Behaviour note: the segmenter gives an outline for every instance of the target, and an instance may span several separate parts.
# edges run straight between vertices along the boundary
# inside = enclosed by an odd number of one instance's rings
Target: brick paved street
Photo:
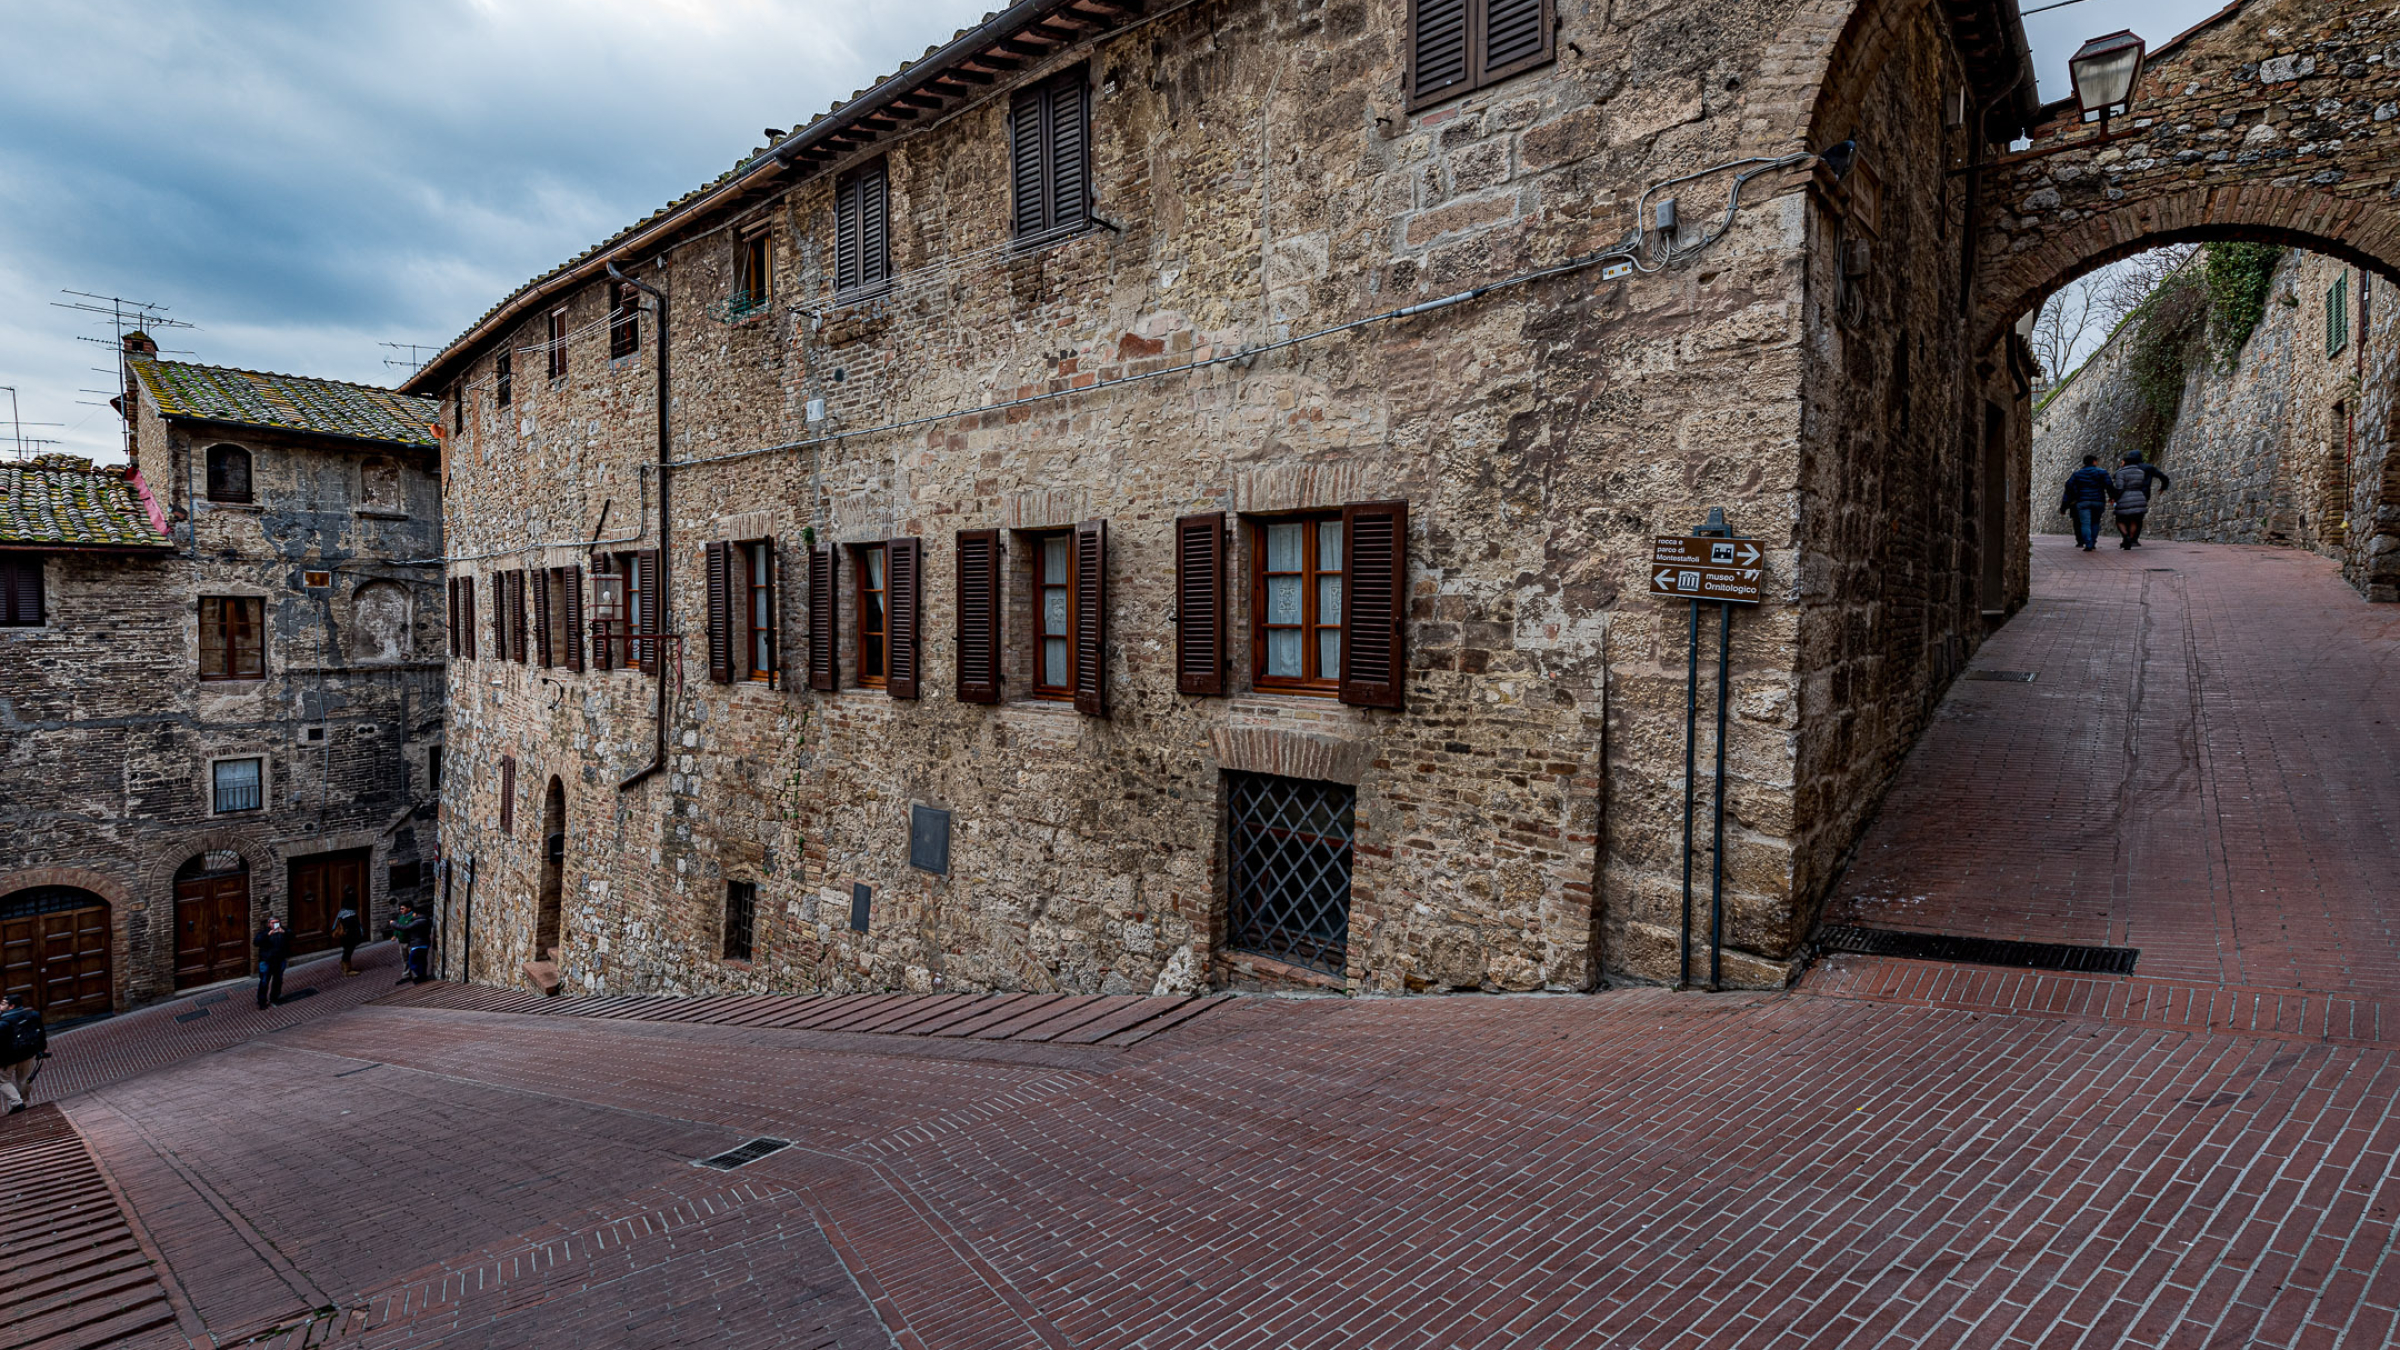
[[[2142,946],[2134,979],[1835,957],[1791,993],[1233,1000],[1142,1037],[1014,1039],[1046,1006],[857,1002],[855,1015],[790,1000],[627,1001],[605,1016],[526,1015],[508,996],[330,991],[241,1028],[142,1013],[61,1037],[62,1105],[165,1271],[121,1295],[169,1344],[516,1345],[1081,1346],[2385,1346],[2400,1315],[2400,1065],[2381,1042],[2392,968],[2372,869],[2387,861],[2373,675],[2392,648],[2380,611],[2346,603],[2314,560],[2168,545],[2130,556],[2040,557],[2038,600],[1978,661],[2043,672],[2033,685],[1962,683],[1878,827],[1844,912],[1879,924]],[[692,1163],[760,1135],[793,1144],[730,1173]],[[126,1263],[127,1231],[101,1223],[96,1252]],[[1092,1029],[1165,1016],[1129,1000]]]

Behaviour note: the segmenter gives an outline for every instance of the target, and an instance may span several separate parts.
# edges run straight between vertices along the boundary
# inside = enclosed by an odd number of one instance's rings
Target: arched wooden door
[[[107,901],[88,891],[64,886],[31,888],[0,897],[0,982],[10,994],[38,1009],[51,1021],[110,1011],[112,982],[110,916]]]
[[[250,970],[250,876],[247,862],[235,851],[197,855],[179,870],[175,879],[176,949],[175,988],[182,989],[243,976]]]

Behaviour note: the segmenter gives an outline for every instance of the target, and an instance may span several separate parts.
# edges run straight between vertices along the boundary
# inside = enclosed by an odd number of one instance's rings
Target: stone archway
[[[1976,219],[1976,351],[1988,351],[2020,316],[2077,276],[2147,249],[2176,242],[2247,240],[2307,248],[2400,281],[2400,120],[2400,18],[2362,3],[2308,4],[2298,0],[2254,0],[2233,6],[2151,53],[2137,88],[2131,129],[2103,145],[2070,101],[2049,105],[2030,135],[2036,152],[2075,140],[2092,146],[1984,170]]]

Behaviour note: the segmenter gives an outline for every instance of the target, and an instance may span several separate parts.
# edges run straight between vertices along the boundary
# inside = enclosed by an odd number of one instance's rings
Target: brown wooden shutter
[[[616,669],[615,629],[607,631],[595,631],[590,637],[593,669],[604,671]],[[592,576],[613,575],[612,558],[607,553],[594,552],[590,560]],[[620,611],[614,621],[621,625],[624,617]]]
[[[583,597],[583,568],[570,566],[560,570],[565,613],[563,618],[564,632],[563,648],[566,666],[572,671],[581,673],[585,668],[585,617]]]
[[[527,645],[528,632],[526,598],[526,571],[519,569],[509,573],[510,585],[511,627],[510,659],[519,664],[525,664],[528,658]]]
[[[766,632],[769,685],[770,689],[780,687],[782,613],[780,608],[781,588],[779,584],[780,554],[776,541],[769,538],[761,541],[761,549],[765,562],[766,611],[768,618]],[[744,602],[746,616],[747,597],[745,593]]]
[[[705,544],[705,598],[706,630],[710,681],[718,683],[731,683],[733,679],[733,659],[730,606],[731,544],[721,541]]]
[[[1487,84],[1554,58],[1554,26],[1551,0],[1483,0],[1474,76],[1477,85]]]
[[[1176,523],[1177,582],[1176,597],[1177,692],[1190,695],[1223,695],[1226,656],[1224,562],[1225,517],[1221,512],[1179,518]]]
[[[1002,629],[1000,532],[987,529],[957,532],[956,539],[958,577],[956,590],[957,620],[957,696],[961,702],[988,704],[1000,702]]]
[[[446,628],[448,656],[455,660],[460,654],[459,631],[459,609],[458,578],[446,578]]]
[[[1074,571],[1073,699],[1078,712],[1094,716],[1107,715],[1106,682],[1107,655],[1105,613],[1106,585],[1106,520],[1081,522],[1075,530]]]
[[[1045,130],[1046,91],[1039,87],[1019,93],[1012,103],[1010,115],[1010,146],[1014,231],[1019,236],[1039,234],[1048,227],[1048,205],[1044,169],[1046,155]]]
[[[494,660],[504,662],[507,658],[507,607],[505,593],[504,573],[495,572],[488,577],[488,591],[494,613],[494,623],[493,636],[495,645]]]
[[[553,625],[547,571],[543,569],[532,569],[525,574],[533,593],[535,655],[537,663],[544,668],[553,665]]]
[[[922,562],[922,545],[916,537],[888,540],[886,601],[888,641],[887,692],[893,698],[916,699],[919,695],[921,656],[920,626]]]
[[[1080,228],[1087,220],[1089,173],[1088,121],[1088,77],[1080,67],[1057,79],[1051,86],[1049,159],[1051,208],[1050,228],[1061,230]]]
[[[1409,11],[1410,64],[1407,101],[1414,107],[1439,97],[1446,91],[1470,86],[1469,22],[1471,0],[1410,0]]]
[[[461,610],[460,641],[462,658],[473,659],[477,658],[479,631],[475,581],[471,575],[459,578]]]
[[[644,674],[657,674],[660,668],[659,640],[661,603],[659,553],[655,548],[637,551],[634,558],[643,599],[642,613],[639,629],[638,666]]]
[[[1406,502],[1400,501],[1349,504],[1343,510],[1345,590],[1339,699],[1343,702],[1373,707],[1402,708],[1406,673]]]
[[[838,684],[838,662],[836,642],[837,610],[833,550],[828,548],[809,550],[809,594],[807,658],[809,688],[820,691],[834,691]]]
[[[503,756],[501,760],[501,774],[499,812],[501,834],[506,835],[513,833],[513,822],[517,763],[513,756]]]

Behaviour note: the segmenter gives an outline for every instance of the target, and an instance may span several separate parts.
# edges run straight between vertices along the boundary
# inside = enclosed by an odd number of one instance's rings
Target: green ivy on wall
[[[2255,243],[2225,242],[2206,245],[2203,270],[2209,297],[2209,327],[2211,344],[2221,365],[2230,368],[2262,318],[2269,294],[2271,279],[2285,252],[2281,246]]]

